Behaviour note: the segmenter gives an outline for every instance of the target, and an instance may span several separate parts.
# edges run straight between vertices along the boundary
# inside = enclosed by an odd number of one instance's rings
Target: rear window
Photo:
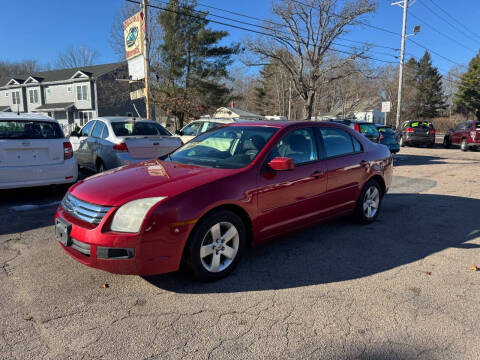
[[[383,134],[395,134],[395,133],[391,128],[387,127],[382,127],[378,128],[378,131]]]
[[[371,124],[359,124],[359,132],[367,136],[379,137],[379,133],[375,125]]]
[[[413,128],[418,127],[429,128],[433,128],[433,124],[431,122],[423,121],[414,121],[416,122],[412,122],[410,126]]]
[[[21,120],[0,120],[0,139],[54,139],[63,138],[64,135],[58,123],[53,122],[49,122]]]
[[[172,136],[169,132],[158,123],[142,122],[132,122],[112,122],[111,124],[114,132],[116,136],[160,136],[158,135],[167,136]]]
[[[480,122],[476,122],[476,125],[475,126],[477,130],[480,130]]]

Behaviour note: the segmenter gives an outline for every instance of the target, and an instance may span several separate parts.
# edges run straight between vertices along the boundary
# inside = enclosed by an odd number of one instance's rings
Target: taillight
[[[354,126],[355,131],[360,132],[360,130],[359,125],[355,123]]]
[[[181,139],[180,146],[180,147],[184,145],[184,143]]]
[[[63,142],[64,156],[64,160],[67,160],[73,157],[73,149],[71,144],[68,140],[67,142]]]
[[[406,128],[406,132],[409,133],[413,133],[415,130],[412,128]]]
[[[115,150],[121,152],[128,152],[128,148],[126,144],[124,143],[120,143],[113,146],[114,151]]]
[[[475,140],[477,133],[476,131],[472,131],[471,130],[470,135],[473,140]]]
[[[429,134],[436,134],[436,130],[434,129],[430,129],[429,132]]]
[[[384,138],[384,137],[381,133],[379,136],[379,142],[381,142]]]

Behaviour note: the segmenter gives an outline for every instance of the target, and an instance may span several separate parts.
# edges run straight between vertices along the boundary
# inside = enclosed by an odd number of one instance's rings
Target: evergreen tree
[[[182,127],[185,117],[197,117],[214,108],[225,105],[231,100],[230,89],[226,87],[225,80],[228,76],[227,68],[233,61],[231,56],[239,52],[239,45],[223,46],[218,43],[227,36],[229,32],[213,30],[208,28],[207,12],[199,13],[195,11],[196,1],[182,0],[170,0],[166,7],[167,11],[160,11],[157,20],[162,30],[163,43],[158,48],[160,63],[153,64],[153,71],[158,75],[159,80],[153,90],[154,100],[166,113],[178,117],[178,127]]]
[[[417,97],[419,111],[418,115],[422,118],[433,118],[439,115],[440,110],[446,109],[445,98],[442,85],[442,77],[437,68],[432,66],[431,56],[430,55],[427,50],[418,63],[418,67],[416,79]]]
[[[403,114],[402,119],[414,119],[418,118],[420,110],[419,107],[417,83],[418,73],[418,68],[419,63],[412,57],[405,63],[404,72],[403,102],[402,110]]]
[[[475,114],[476,118],[480,120],[480,51],[469,63],[468,71],[462,75],[461,81],[454,99],[454,103],[461,108],[463,108]]]

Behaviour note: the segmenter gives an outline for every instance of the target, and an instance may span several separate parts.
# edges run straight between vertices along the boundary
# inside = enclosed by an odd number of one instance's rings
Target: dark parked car
[[[383,197],[390,185],[393,171],[391,154],[385,146],[373,143],[346,126],[327,122],[253,122],[237,123],[216,128],[198,136],[168,156],[122,167],[80,181],[69,189],[55,215],[56,235],[63,249],[77,261],[91,267],[122,274],[156,274],[174,271],[183,265],[200,279],[217,279],[230,273],[238,262],[247,245],[258,245],[272,238],[333,217],[354,214],[362,223],[371,223],[378,217]],[[291,246],[294,250],[297,245],[293,242]]]
[[[444,137],[444,142],[443,140],[444,147],[448,148],[452,145],[460,145],[460,149],[463,151],[467,151],[470,149],[480,149],[480,121],[475,121],[471,120],[460,124],[454,129],[450,129],[448,133]]]
[[[432,123],[428,121],[424,121],[410,120],[402,123],[398,132],[399,139],[399,143],[401,147],[408,146],[412,146],[425,145],[429,147],[433,147],[435,143],[435,139],[436,131]]]
[[[398,137],[396,133],[391,127],[383,125],[376,125],[377,129],[381,135],[380,143],[385,145],[389,148],[391,153],[396,153],[400,150],[400,146],[398,142]]]
[[[363,121],[349,120],[343,119],[345,120],[331,120],[337,123],[341,123],[350,127],[356,131],[367,137],[367,138],[373,142],[378,143],[380,142],[380,134],[376,128],[375,124],[369,122]]]

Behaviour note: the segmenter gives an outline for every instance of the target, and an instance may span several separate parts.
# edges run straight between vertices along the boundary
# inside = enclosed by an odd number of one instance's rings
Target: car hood
[[[120,206],[130,201],[142,198],[162,196],[172,197],[180,193],[238,172],[238,170],[209,168],[155,160],[147,161],[110,170],[90,177],[77,183],[69,190],[72,195],[82,200],[99,205],[112,206]]]

